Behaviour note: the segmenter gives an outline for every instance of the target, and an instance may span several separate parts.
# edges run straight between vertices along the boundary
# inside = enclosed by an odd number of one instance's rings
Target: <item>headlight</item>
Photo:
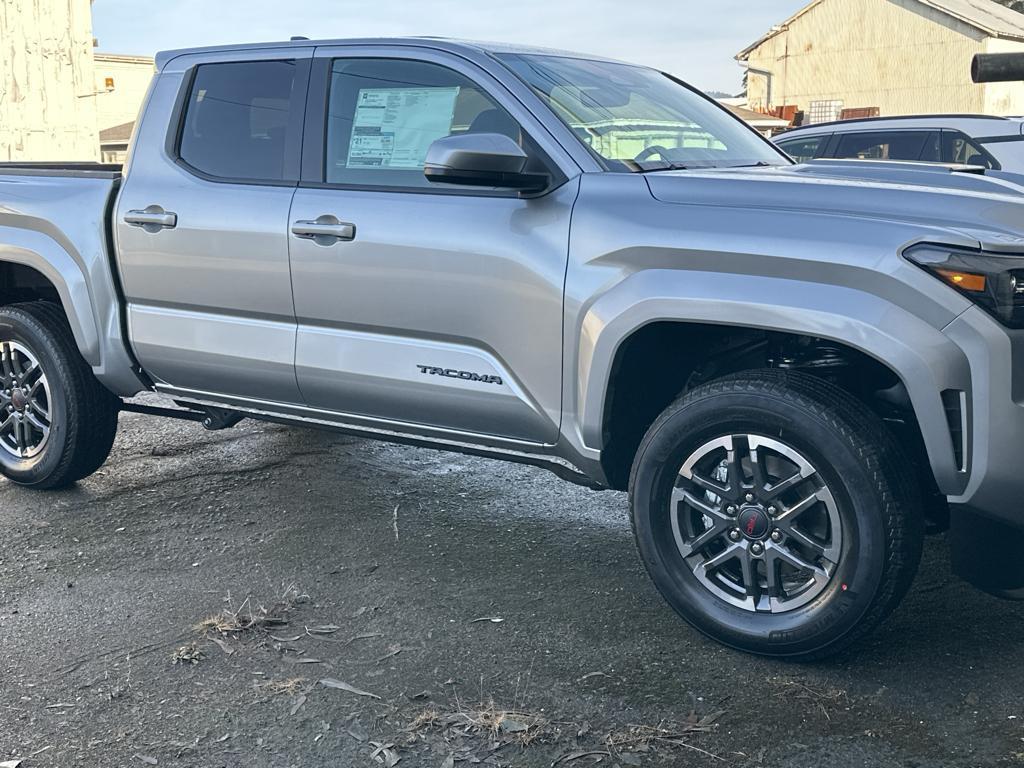
[[[1011,328],[1024,328],[1024,255],[1001,255],[967,251],[960,251],[934,246],[912,248],[905,253],[906,257],[958,291],[988,312],[1003,324]]]

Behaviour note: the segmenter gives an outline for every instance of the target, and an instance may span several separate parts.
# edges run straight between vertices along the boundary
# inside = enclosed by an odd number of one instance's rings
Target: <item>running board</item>
[[[330,422],[324,420],[282,416],[261,411],[252,411],[242,408],[229,410],[203,404],[176,400],[183,408],[168,408],[123,402],[121,406],[122,411],[203,423],[208,429],[227,428],[218,426],[206,426],[211,417],[210,411],[218,411],[224,414],[231,414],[233,424],[245,418],[292,426],[307,426],[350,436],[403,445],[523,464],[547,470],[564,480],[592,490],[607,490],[606,486],[599,484],[561,459],[500,448],[489,448],[451,440],[424,438],[403,433]]]
[[[136,403],[122,402],[119,409],[123,412],[128,412],[173,419],[201,422],[207,418],[207,413],[189,409],[178,409],[152,406]]]

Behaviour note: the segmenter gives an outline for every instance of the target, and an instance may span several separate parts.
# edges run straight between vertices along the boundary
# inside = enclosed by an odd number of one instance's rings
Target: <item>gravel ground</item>
[[[589,492],[536,469],[251,422],[229,432],[205,433],[197,425],[124,415],[114,455],[101,472],[66,493],[38,494],[0,483],[0,761],[24,759],[23,766],[380,766],[635,766],[988,766],[1024,764],[1024,672],[1015,664],[1024,634],[1024,608],[984,596],[950,577],[944,540],[930,540],[915,589],[882,631],[843,658],[808,666],[760,660],[720,648],[681,623],[654,592],[632,547],[624,495]]]

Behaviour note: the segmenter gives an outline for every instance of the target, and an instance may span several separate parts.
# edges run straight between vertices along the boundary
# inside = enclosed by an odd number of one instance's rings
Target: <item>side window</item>
[[[396,187],[437,187],[426,180],[423,173],[427,150],[433,141],[450,135],[473,132],[504,134],[523,144],[520,125],[477,85],[453,70],[431,63],[394,59],[338,59],[333,62],[329,97],[325,160],[325,179],[328,183]]]
[[[923,131],[892,131],[887,132],[852,133],[841,136],[835,155],[838,158],[917,161],[921,159],[929,134]]]
[[[178,150],[180,159],[197,171],[215,177],[232,180],[263,181],[280,181],[285,179],[284,165],[292,94],[295,84],[296,61],[255,61],[200,65],[196,70],[185,112]]]
[[[958,131],[943,131],[944,151],[944,162],[981,166],[987,168],[993,168],[997,167],[987,152],[966,135]]]
[[[779,147],[793,158],[799,162],[806,162],[820,156],[820,153],[823,148],[823,144],[829,137],[829,135],[823,135],[814,137],[799,139],[792,139],[788,141],[777,141]]]
[[[940,132],[936,131],[929,134],[924,146],[921,156],[919,159],[924,162],[942,162],[942,155],[941,136]]]

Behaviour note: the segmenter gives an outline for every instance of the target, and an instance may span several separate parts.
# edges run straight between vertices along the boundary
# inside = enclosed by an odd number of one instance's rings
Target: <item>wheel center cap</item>
[[[763,540],[769,534],[771,526],[769,516],[758,506],[746,506],[741,509],[737,519],[738,526],[743,535],[749,540],[758,541]]]
[[[20,411],[24,411],[30,401],[28,397],[21,389],[16,389],[12,391],[11,399],[11,403],[16,410]]]

